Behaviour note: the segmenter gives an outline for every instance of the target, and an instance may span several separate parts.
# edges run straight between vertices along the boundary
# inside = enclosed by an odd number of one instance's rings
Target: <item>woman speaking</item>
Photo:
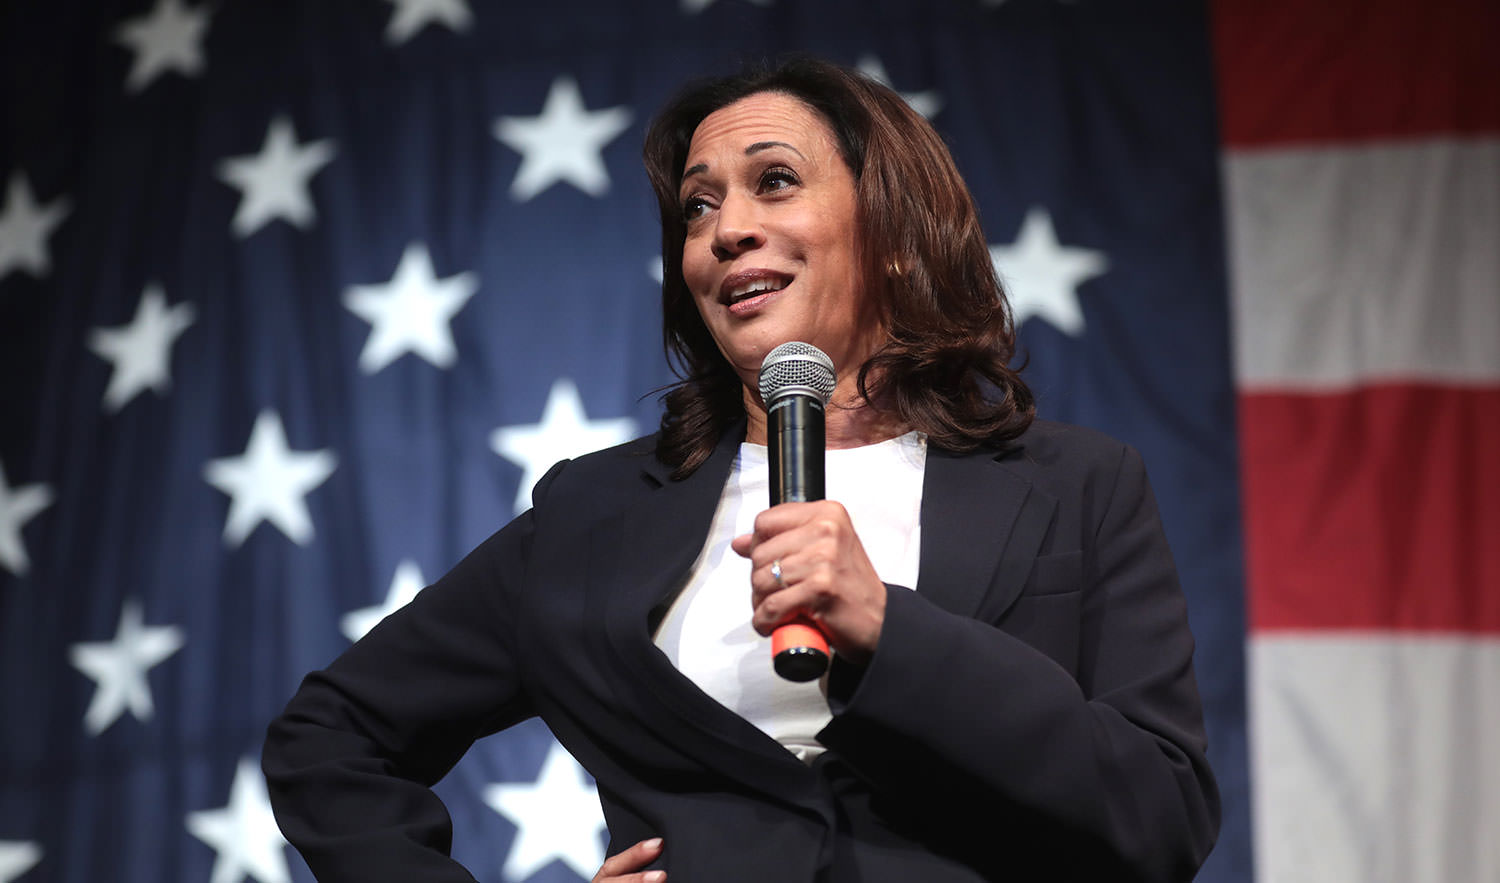
[[[535,486],[533,505],[324,670],[311,674],[270,729],[263,762],[280,826],[321,880],[472,880],[447,854],[451,822],[430,788],[477,739],[536,715],[596,779],[611,842],[597,881],[1188,881],[1207,855],[1218,829],[1218,796],[1209,770],[1184,600],[1139,455],[1093,431],[1033,419],[1033,397],[1012,367],[1014,329],[968,192],[939,136],[892,91],[842,67],[801,59],[691,86],[663,109],[646,136],[645,164],[660,205],[664,256],[663,325],[679,374],[656,435],[557,465]],[[792,340],[826,353],[836,378],[824,412],[826,499],[769,505],[768,414],[758,375],[769,352]],[[827,638],[832,662],[824,676],[801,683],[776,676],[768,636],[787,622],[808,622]]]

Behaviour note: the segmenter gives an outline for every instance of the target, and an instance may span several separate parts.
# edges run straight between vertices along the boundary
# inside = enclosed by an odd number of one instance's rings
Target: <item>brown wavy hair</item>
[[[656,455],[682,479],[708,458],[721,435],[744,415],[741,382],[717,348],[682,277],[682,261],[686,227],[678,194],[693,132],[708,115],[753,94],[772,92],[796,97],[818,113],[832,129],[841,156],[856,180],[856,216],[867,295],[877,297],[888,339],[859,369],[858,390],[866,403],[876,400],[938,446],[959,452],[1010,441],[1027,429],[1035,414],[1034,396],[1010,363],[1015,351],[1015,331],[1006,295],[994,271],[973,199],[938,133],[895,92],[852,69],[802,55],[728,76],[693,82],[668,103],[649,128],[643,148],[645,167],[659,203],[662,232],[664,348],[679,381],[667,388]]]

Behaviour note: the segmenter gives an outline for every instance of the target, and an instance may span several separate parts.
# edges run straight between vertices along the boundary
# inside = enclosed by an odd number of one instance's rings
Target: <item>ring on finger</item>
[[[786,585],[783,574],[783,570],[779,559],[774,559],[771,568],[771,573],[779,589],[785,589]]]

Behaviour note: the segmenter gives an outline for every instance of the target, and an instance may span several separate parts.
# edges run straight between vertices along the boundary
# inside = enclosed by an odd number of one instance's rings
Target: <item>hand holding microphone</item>
[[[735,538],[732,549],[752,561],[753,625],[760,634],[772,634],[774,665],[779,675],[795,682],[820,678],[830,662],[829,644],[854,662],[866,662],[878,639],[884,611],[885,588],[868,559],[845,510],[836,502],[824,501],[824,408],[836,384],[831,360],[816,347],[793,341],[771,350],[760,371],[761,397],[767,410],[771,508],[757,516],[754,533]]]

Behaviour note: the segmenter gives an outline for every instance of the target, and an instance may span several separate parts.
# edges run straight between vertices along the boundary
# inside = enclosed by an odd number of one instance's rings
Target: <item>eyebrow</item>
[[[806,159],[798,149],[789,143],[777,141],[754,142],[745,149],[744,154],[748,156],[776,147],[786,148],[794,153],[800,158]],[[705,163],[699,163],[686,169],[680,179],[684,181],[688,178],[707,171],[709,166]]]

